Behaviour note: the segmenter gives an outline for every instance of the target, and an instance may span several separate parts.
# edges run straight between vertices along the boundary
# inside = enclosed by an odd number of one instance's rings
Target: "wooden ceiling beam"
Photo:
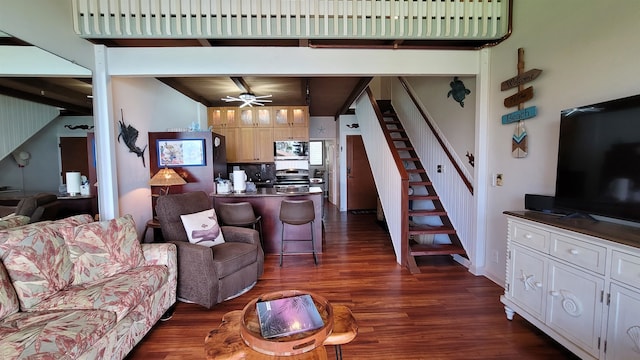
[[[252,93],[252,92],[249,86],[242,77],[232,77],[230,78],[239,89],[242,93]]]
[[[351,105],[364,90],[368,85],[373,78],[374,77],[362,77],[356,85],[348,97],[338,111],[333,117],[337,120],[340,115],[347,113]]]

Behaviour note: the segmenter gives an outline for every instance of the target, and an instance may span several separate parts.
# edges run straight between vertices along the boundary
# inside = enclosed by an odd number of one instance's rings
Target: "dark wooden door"
[[[346,138],[347,151],[346,155],[347,159],[347,210],[366,209],[377,209],[377,192],[362,138],[360,135],[348,135]]]
[[[66,172],[73,171],[77,171],[86,176],[90,178],[88,155],[87,138],[85,137],[61,137],[59,147],[60,147],[61,165],[62,172],[61,173],[62,182],[66,184]]]

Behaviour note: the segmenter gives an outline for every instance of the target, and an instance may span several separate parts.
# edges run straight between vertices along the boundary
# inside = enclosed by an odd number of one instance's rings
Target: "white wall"
[[[112,121],[116,128],[121,118],[121,108],[124,115],[124,124],[134,126],[139,132],[139,137],[136,144],[141,148],[148,145],[148,133],[164,131],[168,128],[189,127],[192,121],[199,122],[202,129],[207,127],[206,109],[203,105],[195,102],[153,78],[113,78],[113,112],[118,117]],[[148,182],[150,178],[149,167],[149,147],[144,151],[145,167],[135,153],[130,153],[124,142],[115,142],[118,178],[119,210],[120,215],[133,214],[139,232],[143,231],[146,223],[152,217],[151,198],[151,192]],[[120,134],[119,127],[115,133]]]
[[[25,194],[41,192],[48,192],[57,193],[62,180],[60,175],[61,169],[60,164],[59,137],[86,137],[87,131],[82,129],[70,130],[63,125],[84,125],[93,126],[93,120],[91,116],[76,116],[70,117],[60,116],[53,120],[21,145],[17,149],[30,153],[31,157],[27,166],[20,169],[10,154],[0,162],[0,185],[22,190]]]
[[[459,164],[465,165],[469,173],[473,175],[473,168],[467,160],[466,156],[467,152],[473,154],[475,147],[475,124],[476,94],[475,77],[463,76],[458,77],[471,92],[464,98],[464,108],[451,97],[448,97],[453,77],[410,77],[406,79],[414,90],[422,108],[444,136],[443,140],[447,142],[459,160]]]
[[[640,2],[624,0],[594,1],[570,0],[519,0],[514,4],[513,33],[507,41],[490,50],[490,76],[491,80],[488,139],[488,173],[504,173],[504,187],[492,187],[488,184],[486,251],[486,276],[503,285],[505,275],[506,221],[502,212],[506,210],[522,210],[524,206],[524,193],[554,194],[560,110],[640,93],[638,62],[640,54],[637,37],[640,32]],[[538,107],[538,117],[525,121],[529,142],[529,156],[523,159],[516,159],[511,156],[511,139],[515,124],[501,125],[501,116],[512,111],[503,106],[503,99],[516,91],[500,91],[500,82],[517,75],[517,48],[523,48],[525,52],[525,70],[536,68],[544,70],[539,78],[530,83],[534,88],[534,98],[525,105]],[[496,263],[493,258],[497,252],[499,258]]]

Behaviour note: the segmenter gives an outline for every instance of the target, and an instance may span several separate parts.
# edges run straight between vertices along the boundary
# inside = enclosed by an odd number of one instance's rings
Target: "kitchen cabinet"
[[[307,106],[281,106],[275,107],[265,106],[244,108],[232,107],[214,107],[208,108],[208,122],[215,132],[222,134],[226,137],[227,158],[228,162],[273,162],[273,141],[292,140],[309,141],[309,115]]]
[[[239,116],[238,123],[238,127],[272,127],[272,109],[269,107],[256,107],[254,108],[246,108],[238,109]]]
[[[229,127],[237,127],[237,118],[236,116],[238,108],[234,107],[217,107],[215,108],[211,107],[207,109],[208,121],[208,126],[213,127],[214,131],[220,133],[221,129]]]
[[[273,162],[274,160],[273,128],[253,127],[244,127],[238,129],[237,143],[236,150],[237,151],[236,162]]]
[[[308,141],[309,139],[309,132],[308,127],[273,127],[274,132],[273,135],[274,141],[285,141],[289,140]]]
[[[504,294],[501,299],[509,320],[517,313],[583,359],[621,359],[640,358],[640,244],[640,237],[636,229],[613,224],[596,224],[583,219],[561,221],[559,217],[531,212],[506,212],[508,225],[506,281]]]
[[[307,106],[287,106],[285,107],[273,107],[274,115],[273,127],[304,127],[308,128],[308,118],[309,118]]]

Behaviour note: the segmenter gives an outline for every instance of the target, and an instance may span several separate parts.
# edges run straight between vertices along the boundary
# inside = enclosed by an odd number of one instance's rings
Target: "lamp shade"
[[[167,168],[163,168],[158,171],[149,181],[149,185],[154,186],[164,186],[183,185],[187,182],[181,177],[172,169]]]

